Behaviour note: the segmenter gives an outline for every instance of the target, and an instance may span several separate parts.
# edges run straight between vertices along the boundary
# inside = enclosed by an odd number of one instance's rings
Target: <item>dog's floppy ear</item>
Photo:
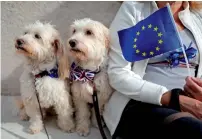
[[[69,63],[66,53],[66,51],[60,39],[55,39],[53,43],[52,43],[55,50],[56,56],[57,54],[58,66],[58,70],[59,78],[62,79],[66,79],[64,78],[69,77]]]
[[[110,47],[110,43],[109,30],[107,27],[103,26],[103,31],[104,35],[105,39],[104,37],[105,41],[105,45],[108,49]]]

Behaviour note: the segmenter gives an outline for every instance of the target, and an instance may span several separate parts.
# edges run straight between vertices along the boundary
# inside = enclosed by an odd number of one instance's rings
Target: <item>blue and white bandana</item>
[[[58,74],[58,65],[56,65],[53,69],[49,70],[45,70],[36,75],[35,74],[35,78],[42,78],[44,76],[48,76],[52,78],[58,78],[59,77]]]

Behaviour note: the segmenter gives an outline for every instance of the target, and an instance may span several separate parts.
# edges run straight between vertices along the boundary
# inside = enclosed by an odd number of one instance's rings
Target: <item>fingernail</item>
[[[190,76],[187,76],[185,80],[189,80]]]

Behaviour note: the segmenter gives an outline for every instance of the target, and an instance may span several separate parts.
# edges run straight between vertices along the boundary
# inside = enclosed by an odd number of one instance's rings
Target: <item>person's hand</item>
[[[187,77],[186,79],[186,83],[184,87],[184,90],[187,95],[192,97],[202,102],[202,79],[191,77]]]
[[[171,91],[168,91],[166,92],[162,95],[161,102],[162,105],[167,106],[169,105],[171,96]]]
[[[192,114],[198,118],[198,119],[202,120],[202,102],[192,98],[186,96],[180,95],[179,98],[180,105],[181,109],[181,111],[188,112]]]

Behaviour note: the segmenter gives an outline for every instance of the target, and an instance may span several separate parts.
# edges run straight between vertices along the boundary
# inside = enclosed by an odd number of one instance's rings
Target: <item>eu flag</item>
[[[126,60],[130,62],[133,62],[149,58],[180,48],[182,45],[181,40],[176,27],[169,5],[167,5],[167,6],[158,10],[152,14],[150,16],[139,22],[134,26],[120,31],[118,31],[119,40],[123,55]]]

